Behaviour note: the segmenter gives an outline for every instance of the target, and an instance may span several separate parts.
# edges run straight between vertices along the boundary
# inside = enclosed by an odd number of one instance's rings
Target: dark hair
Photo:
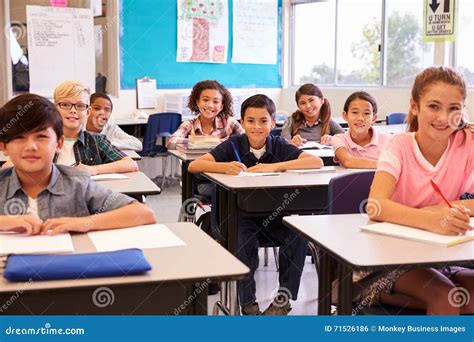
[[[241,118],[244,119],[246,110],[249,108],[265,108],[273,120],[275,117],[276,107],[272,99],[271,99],[267,96],[263,94],[256,94],[246,99],[241,105]]]
[[[24,94],[16,97],[7,102],[0,110],[0,142],[4,143],[8,143],[19,135],[30,132],[34,132],[52,127],[56,134],[58,139],[63,136],[63,122],[61,116],[52,102],[41,96],[33,94]]]
[[[303,95],[312,96],[316,96],[324,100],[324,97],[320,88],[313,84],[308,83],[303,85],[297,90],[295,94],[295,99],[298,106],[299,98]],[[321,134],[324,135],[329,134],[329,124],[331,117],[331,109],[329,101],[325,99],[323,104],[320,109],[320,118],[322,125],[322,130]],[[304,122],[304,115],[301,111],[297,110],[292,115],[293,123],[292,132],[292,136],[296,135],[298,131],[298,127]]]
[[[464,101],[466,100],[467,92],[465,80],[461,74],[452,68],[441,66],[435,66],[427,68],[417,75],[412,88],[411,95],[412,100],[419,106],[421,97],[432,84],[439,82],[458,87],[462,96]],[[410,109],[407,116],[408,130],[410,132],[416,132],[418,129],[418,118]],[[462,117],[458,129],[466,128],[467,124]]]
[[[106,100],[110,103],[111,107],[111,109],[113,109],[113,105],[112,101],[108,95],[104,93],[102,93],[96,92],[90,96],[90,104],[92,104],[96,99],[101,98]]]
[[[233,116],[232,97],[228,89],[216,80],[205,80],[199,82],[195,84],[191,91],[188,102],[188,107],[190,111],[196,114],[199,114],[199,109],[197,103],[199,100],[201,94],[204,90],[211,89],[218,90],[222,97],[223,108],[219,115],[222,115],[225,119],[229,116]]]
[[[376,101],[374,97],[368,93],[364,91],[359,91],[351,94],[346,100],[343,108],[344,112],[348,112],[351,102],[355,100],[360,99],[369,102],[371,105],[373,110],[373,114],[377,114],[378,110]]]

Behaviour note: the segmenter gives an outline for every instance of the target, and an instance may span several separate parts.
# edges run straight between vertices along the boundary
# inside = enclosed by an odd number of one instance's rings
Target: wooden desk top
[[[28,291],[57,288],[104,286],[118,284],[164,282],[180,280],[185,281],[192,281],[202,279],[219,279],[223,280],[240,279],[250,271],[246,266],[196,226],[191,223],[173,223],[165,225],[180,238],[185,242],[187,246],[149,249],[143,249],[146,258],[152,266],[152,270],[146,274],[123,277],[109,277],[71,280],[37,281],[26,284],[22,282],[12,284],[2,277],[0,279],[0,292],[14,292],[19,290]],[[73,239],[75,253],[88,253],[97,251],[87,234],[74,234]]]
[[[436,265],[440,267],[449,264],[474,264],[474,241],[469,242],[450,247],[446,247],[375,234],[361,231],[359,227],[370,222],[366,214],[349,214],[344,215],[287,216],[283,218],[284,223],[294,228],[316,244],[325,246],[329,251],[355,266],[374,268],[383,268],[389,265]]]
[[[239,177],[224,174],[212,173],[203,173],[203,176],[212,181],[228,189],[234,190],[239,189],[264,188],[279,188],[313,186],[321,186],[328,185],[330,180],[334,177],[349,173],[364,171],[362,170],[347,169],[342,167],[336,166],[336,172],[317,172],[300,174],[289,172],[283,172],[278,175],[272,176]]]
[[[129,195],[155,195],[160,193],[161,189],[154,183],[142,172],[133,172],[131,173],[123,173],[130,179],[100,181],[97,181],[97,183],[113,191]]]

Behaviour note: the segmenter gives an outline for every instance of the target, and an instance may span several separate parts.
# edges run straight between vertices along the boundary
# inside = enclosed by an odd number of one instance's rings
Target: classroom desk
[[[143,159],[142,158],[136,151],[132,150],[127,150],[123,149],[125,150],[120,150],[124,153],[129,157],[136,161],[139,160]]]
[[[97,181],[97,183],[116,192],[122,193],[131,196],[136,197],[143,196],[161,194],[161,189],[147,177],[144,173],[140,172],[132,172],[130,173],[123,173],[130,179],[113,180]]]
[[[6,310],[0,312],[4,315],[172,315],[176,314],[191,315],[207,315],[207,284],[211,281],[235,281],[242,278],[249,272],[248,268],[192,223],[172,223],[166,225],[180,238],[185,242],[187,246],[147,249],[143,250],[147,260],[152,266],[152,270],[144,275],[67,280],[41,281],[22,283],[11,283],[0,277],[0,303],[11,303]],[[76,253],[96,252],[95,248],[87,234],[76,234],[72,236]],[[111,290],[114,300],[111,305],[102,307],[94,305],[94,292],[100,287]],[[19,293],[18,299],[12,301],[11,297]],[[99,304],[103,302],[97,297]]]
[[[318,301],[318,314],[330,315],[331,293],[330,258],[334,258],[338,264],[339,292],[339,314],[350,315],[352,311],[352,271],[357,270],[381,270],[388,271],[396,269],[401,265],[412,268],[423,267],[432,267],[436,268],[453,265],[473,267],[474,263],[474,241],[448,247],[428,244],[369,233],[361,232],[359,227],[369,222],[367,215],[363,214],[340,215],[298,216],[285,217],[283,221],[289,227],[302,234],[325,252],[320,260],[319,290]]]
[[[328,186],[329,182],[333,177],[357,171],[336,166],[336,172],[325,172],[300,174],[285,172],[277,176],[242,177],[213,173],[202,173],[204,177],[215,183],[219,188],[219,226],[221,230],[221,244],[236,256],[237,250],[238,217],[269,217],[276,212],[280,215],[307,214],[327,214]],[[235,297],[229,289],[231,307],[238,307]]]
[[[388,133],[390,134],[394,134],[406,132],[406,129],[407,125],[405,124],[396,124],[392,125],[375,125],[373,126],[377,131],[382,132]]]
[[[320,157],[323,161],[324,165],[327,166],[336,165],[333,160],[335,155],[334,149],[332,148],[330,148],[325,149],[304,149],[303,151],[310,154],[314,156]]]
[[[121,127],[125,132],[134,136],[138,138],[143,136],[144,134],[144,128],[147,124],[148,119],[144,119],[142,118],[138,119],[126,118],[118,118],[116,119],[112,119],[112,122],[117,125]]]
[[[190,162],[200,157],[205,154],[195,155],[186,155],[182,153],[177,150],[169,150],[168,152],[173,156],[180,160],[181,160],[181,166],[182,188],[182,203],[184,203],[187,199],[192,198],[195,192],[194,178],[193,174],[188,172],[188,167]]]

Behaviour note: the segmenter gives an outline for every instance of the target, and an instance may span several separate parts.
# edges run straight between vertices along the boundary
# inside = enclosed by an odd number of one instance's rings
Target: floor
[[[304,269],[297,301],[291,301],[292,309],[289,315],[313,315],[317,314],[317,278],[314,266],[311,262],[310,256],[308,257]],[[154,210],[159,223],[177,222],[181,200],[181,189],[178,181],[174,181],[165,187],[160,195],[152,196],[147,197],[146,204]],[[268,307],[272,301],[278,287],[278,274],[276,268],[272,250],[269,250],[269,266],[263,267],[263,248],[260,251],[260,266],[255,275],[257,284],[257,300],[262,311]],[[208,296],[209,315],[212,314],[212,309],[219,296],[218,295]]]

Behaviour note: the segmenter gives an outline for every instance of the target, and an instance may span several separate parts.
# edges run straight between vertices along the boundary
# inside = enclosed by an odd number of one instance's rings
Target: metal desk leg
[[[237,282],[235,281],[230,281],[229,284],[229,310],[231,315],[235,315],[238,316],[240,312],[239,307],[239,305],[237,295]]]
[[[338,279],[339,283],[338,294],[338,299],[339,303],[338,308],[338,315],[351,315],[352,313],[352,269],[345,264],[346,263],[339,262],[338,267]]]
[[[188,199],[192,197],[193,197],[193,175],[190,173],[188,171],[189,162],[185,161],[182,161],[181,165],[182,181],[182,203],[183,203]]]
[[[318,315],[331,315],[331,258],[327,253],[323,251],[320,256],[319,263],[318,286]]]

